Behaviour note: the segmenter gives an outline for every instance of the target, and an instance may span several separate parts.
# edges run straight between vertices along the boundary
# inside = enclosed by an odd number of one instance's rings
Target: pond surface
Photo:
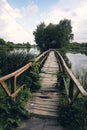
[[[35,56],[39,55],[40,52],[41,51],[36,48],[25,49],[23,48],[24,49],[21,48],[19,49],[15,49],[9,52],[12,53],[23,53],[37,55]]]
[[[77,72],[82,73],[87,72],[87,56],[85,54],[77,53],[73,53],[69,52],[71,53],[66,53],[66,55],[71,63],[71,69],[75,74]]]

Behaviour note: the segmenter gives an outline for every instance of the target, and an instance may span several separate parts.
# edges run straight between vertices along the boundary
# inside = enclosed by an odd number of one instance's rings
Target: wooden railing
[[[74,104],[73,103],[76,99],[80,92],[83,96],[87,96],[87,93],[83,87],[75,77],[68,67],[67,66],[64,60],[60,54],[60,53],[54,50],[53,50],[55,53],[59,66],[60,70],[64,72],[64,70],[67,74],[69,79],[69,85],[67,85],[65,78],[63,78],[63,82],[66,89],[66,91],[68,99],[70,105]],[[32,64],[34,63],[31,62],[29,63],[16,71],[1,78],[0,79],[0,83],[2,87],[7,94],[9,96],[13,98],[17,97],[16,96],[23,87],[25,85],[22,85],[22,86],[18,88],[16,87],[17,85],[17,78],[25,71],[31,67],[32,67]],[[45,52],[36,58],[35,57],[35,62],[37,63],[41,63],[40,64],[44,62],[49,54],[49,52],[53,49],[49,50]],[[6,82],[7,80],[11,79],[12,79],[13,83],[12,81],[11,87],[13,91],[10,91],[8,86]]]
[[[31,67],[33,63],[31,62],[27,64],[21,68],[14,72],[5,76],[0,78],[0,84],[2,88],[3,88],[7,95],[13,98],[17,97],[16,96],[23,87],[25,85],[22,85],[22,86],[18,88],[16,87],[17,85],[17,77],[19,76],[25,71]],[[42,62],[44,58],[44,61],[48,55],[50,51],[51,50],[49,50],[45,52],[39,56],[35,59],[35,62]],[[9,88],[6,82],[7,80],[11,79],[12,79],[11,87],[11,91]]]
[[[80,93],[84,96],[87,96],[87,92],[86,91],[83,87],[75,77],[68,67],[67,66],[64,60],[60,54],[59,52],[55,51],[55,55],[56,55],[59,66],[60,66],[60,70],[67,73],[69,80],[69,85],[67,85],[65,78],[63,78],[63,82],[66,89],[67,97],[68,97],[69,105],[72,105],[74,101],[75,101],[77,97]]]

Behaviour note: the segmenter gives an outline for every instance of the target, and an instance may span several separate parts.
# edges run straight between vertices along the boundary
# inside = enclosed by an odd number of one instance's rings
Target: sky
[[[46,25],[50,24],[48,23],[58,24],[60,20],[67,19],[71,20],[72,30],[72,31],[74,34],[74,41],[79,42],[87,42],[87,0],[0,0],[0,38],[2,38],[6,41],[11,41],[15,43],[19,43],[28,42],[31,44],[35,44],[34,40],[33,31],[35,31],[37,26],[38,25],[42,22],[45,22]]]

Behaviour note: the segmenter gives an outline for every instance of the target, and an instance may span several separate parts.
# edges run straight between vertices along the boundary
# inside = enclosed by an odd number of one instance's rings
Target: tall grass
[[[2,76],[13,72],[20,68],[21,67],[25,65],[33,59],[31,58],[35,58],[34,57],[32,54],[20,53],[11,53],[13,54],[9,53],[8,54],[4,54],[3,56],[3,53],[0,57],[0,66],[1,74]]]
[[[27,100],[28,100],[31,95],[31,92],[34,91],[35,91],[40,88],[39,75],[38,65],[35,62],[34,64],[34,60],[31,60],[35,57],[33,55],[22,53],[12,53],[14,54],[9,54],[3,55],[3,53],[0,57],[0,64],[1,72],[1,76],[8,74],[18,69],[26,64],[31,61],[33,61],[33,66],[25,72],[20,76],[18,77],[17,81],[17,85],[20,85],[25,84],[24,89],[20,91],[21,92],[17,95],[16,100],[14,100],[7,96],[1,86],[0,87],[0,130],[12,130],[16,127],[19,126],[22,120],[27,119],[30,117],[28,112],[25,110],[24,105]],[[10,83],[8,82],[7,82],[9,86],[10,88]]]
[[[59,90],[61,94],[61,96],[59,108],[59,121],[62,126],[67,130],[87,130],[87,97],[83,97],[82,95],[78,96],[78,97],[74,103],[73,106],[69,107],[71,106],[68,106],[67,98],[66,94],[65,89],[63,86],[62,89],[59,89]],[[87,72],[81,79],[81,75],[80,75],[77,77],[81,80],[80,81],[84,87],[85,88],[87,88]],[[61,84],[64,85],[61,83],[60,83],[59,86],[60,87],[60,84]],[[60,74],[60,78],[61,79],[61,76]],[[62,81],[60,80],[60,82]]]

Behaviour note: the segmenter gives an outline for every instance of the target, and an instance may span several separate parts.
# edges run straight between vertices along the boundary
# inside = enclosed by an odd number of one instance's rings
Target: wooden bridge
[[[36,62],[40,64],[43,64],[43,66],[41,69],[40,73],[41,89],[37,90],[39,91],[34,93],[33,92],[31,100],[28,101],[30,102],[27,102],[26,108],[31,114],[36,115],[50,117],[54,118],[58,117],[58,108],[59,98],[60,96],[58,91],[56,87],[56,83],[58,82],[57,75],[58,72],[61,71],[67,74],[69,81],[67,85],[66,80],[63,76],[62,79],[62,80],[66,90],[67,100],[68,98],[68,104],[71,105],[74,103],[78,95],[81,94],[84,96],[87,96],[87,93],[75,77],[67,66],[64,60],[60,54],[60,53],[55,50],[50,49],[39,56],[35,59],[35,63]],[[17,77],[23,73],[25,71],[31,67],[33,63],[31,62],[26,65],[18,70],[8,75],[1,78],[0,79],[0,83],[3,88],[9,97],[16,98],[17,94],[20,92],[23,87],[24,86],[19,87],[18,89],[16,88],[17,84]],[[52,122],[48,123],[50,124],[48,129],[47,128],[47,122],[43,123],[42,122],[41,130],[53,130],[53,129],[58,130],[62,130],[63,128],[59,126],[57,126],[54,128],[52,128]],[[6,81],[11,78],[13,79],[12,87],[13,89],[12,93],[9,89],[6,83]],[[35,126],[35,130],[36,130],[40,129],[38,127],[36,128]],[[23,129],[23,125],[22,128],[18,128],[18,130],[21,129],[19,130]],[[31,125],[28,121],[28,124],[26,125]],[[41,125],[41,120],[39,120],[39,121]],[[27,127],[25,128],[24,126],[24,129],[27,129]],[[33,119],[34,121],[36,120],[34,119]],[[31,128],[32,130],[34,129],[32,128]],[[55,122],[54,123],[55,125]]]

